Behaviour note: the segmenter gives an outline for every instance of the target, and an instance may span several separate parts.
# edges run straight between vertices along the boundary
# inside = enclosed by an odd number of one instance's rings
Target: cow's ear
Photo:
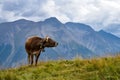
[[[47,35],[46,38],[46,42],[48,42],[49,37]]]

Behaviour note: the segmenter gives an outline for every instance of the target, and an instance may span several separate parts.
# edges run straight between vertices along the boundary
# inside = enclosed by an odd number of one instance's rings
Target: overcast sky
[[[60,21],[64,23],[69,21],[76,22],[85,23],[90,25],[96,30],[104,29],[108,27],[108,25],[112,24],[116,24],[120,22],[120,0],[0,0],[0,22],[12,21],[23,18],[26,19],[34,21],[38,21],[43,20],[50,17],[55,17],[59,19]]]

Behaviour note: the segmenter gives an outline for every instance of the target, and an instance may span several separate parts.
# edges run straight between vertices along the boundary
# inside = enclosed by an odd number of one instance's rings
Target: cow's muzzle
[[[59,44],[56,42],[55,45],[55,47]]]

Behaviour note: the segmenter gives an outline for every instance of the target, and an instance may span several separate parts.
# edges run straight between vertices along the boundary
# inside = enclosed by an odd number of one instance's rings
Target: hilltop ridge
[[[76,58],[72,60],[61,60],[55,61],[41,62],[37,65],[39,66],[22,66],[18,68],[7,69],[5,70],[0,70],[0,80],[119,80],[120,78],[120,56],[115,56],[117,57],[108,57],[92,59],[86,59]]]

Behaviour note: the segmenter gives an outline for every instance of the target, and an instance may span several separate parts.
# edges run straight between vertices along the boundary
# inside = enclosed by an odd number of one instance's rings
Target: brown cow
[[[37,62],[41,52],[43,51],[44,53],[44,48],[47,47],[55,47],[59,44],[53,40],[52,39],[48,37],[44,38],[36,37],[38,36],[34,36],[32,37],[31,37],[26,40],[25,47],[26,51],[28,54],[28,63],[32,65],[34,60],[33,58],[35,54],[35,65],[37,65]]]

